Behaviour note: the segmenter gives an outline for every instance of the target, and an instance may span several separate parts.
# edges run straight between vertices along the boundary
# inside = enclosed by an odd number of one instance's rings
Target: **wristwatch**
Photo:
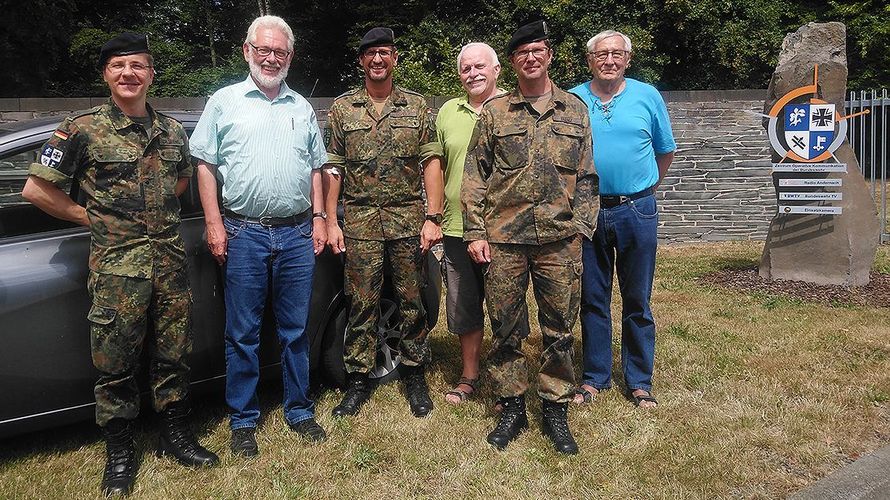
[[[440,211],[439,213],[431,214],[426,214],[425,219],[426,221],[430,221],[437,225],[441,225],[441,224],[443,220],[443,215]]]
[[[325,220],[327,219],[327,214],[324,210],[320,212],[314,212],[312,215],[313,219],[318,218]]]

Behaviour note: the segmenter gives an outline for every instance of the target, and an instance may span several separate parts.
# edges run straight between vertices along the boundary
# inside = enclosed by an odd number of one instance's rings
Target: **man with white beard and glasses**
[[[258,454],[255,432],[260,413],[256,392],[259,375],[258,349],[264,306],[270,293],[281,351],[285,419],[292,430],[309,441],[323,441],[327,434],[314,420],[314,403],[309,397],[308,340],[305,334],[316,254],[323,250],[326,240],[320,167],[328,160],[314,112],[307,100],[289,88],[284,81],[293,56],[294,32],[280,16],[261,16],[250,25],[242,50],[251,72],[245,80],[221,89],[210,97],[190,141],[190,153],[197,158],[199,191],[205,214],[208,248],[225,273],[226,336],[226,401],[230,408],[231,448],[234,455],[253,456]],[[217,182],[222,182],[222,208],[217,200]]]

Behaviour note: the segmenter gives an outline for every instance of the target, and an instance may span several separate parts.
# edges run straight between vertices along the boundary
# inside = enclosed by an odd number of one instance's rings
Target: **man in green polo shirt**
[[[444,252],[444,273],[447,290],[446,299],[447,323],[449,331],[459,336],[462,356],[462,375],[457,385],[446,394],[446,400],[453,404],[461,404],[475,391],[479,378],[479,362],[483,331],[483,311],[482,306],[484,295],[482,267],[471,260],[467,252],[467,244],[463,240],[463,218],[460,200],[461,186],[466,155],[473,131],[484,103],[498,92],[497,81],[501,68],[495,51],[486,43],[472,42],[462,48],[457,59],[458,75],[467,95],[445,102],[439,111],[436,122],[438,141],[442,144],[446,164],[444,221],[442,226]]]

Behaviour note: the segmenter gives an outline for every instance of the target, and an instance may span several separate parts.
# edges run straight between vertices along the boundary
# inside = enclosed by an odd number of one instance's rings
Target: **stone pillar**
[[[806,281],[821,284],[856,286],[867,284],[878,244],[879,224],[877,210],[849,143],[845,141],[834,153],[838,163],[847,163],[847,171],[818,174],[819,178],[842,178],[842,187],[826,188],[826,191],[842,193],[843,201],[833,201],[831,205],[842,207],[841,215],[809,215],[777,213],[771,221],[759,269],[763,278]],[[811,96],[835,105],[836,113],[843,114],[847,74],[845,43],[845,27],[841,22],[809,23],[784,38],[777,66],[769,85],[765,113],[769,112],[775,103],[790,91],[814,83],[814,67],[818,65],[817,96]],[[778,195],[780,178],[807,177],[801,174],[773,173],[773,183]],[[773,162],[783,160],[774,153]]]

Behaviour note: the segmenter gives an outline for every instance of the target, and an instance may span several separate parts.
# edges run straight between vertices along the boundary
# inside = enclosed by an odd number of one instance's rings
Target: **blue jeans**
[[[621,362],[627,390],[641,389],[651,391],[655,346],[655,326],[650,304],[656,257],[658,216],[654,194],[610,208],[601,208],[593,240],[584,239],[582,245],[583,266],[581,315],[584,359],[583,383],[599,389],[611,388],[612,357],[611,306],[613,270],[617,273],[622,301],[622,325]]]
[[[298,225],[269,227],[225,217],[224,222],[228,238],[228,253],[225,266],[226,344],[226,400],[230,410],[230,425],[232,429],[256,426],[260,413],[256,392],[259,376],[259,356],[260,329],[268,293],[272,294],[272,305],[276,320],[278,338],[281,349],[281,362],[283,381],[283,409],[286,420],[292,424],[314,417],[314,402],[308,397],[309,383],[308,339],[305,333],[311,295],[315,261],[313,249],[311,220]]]

